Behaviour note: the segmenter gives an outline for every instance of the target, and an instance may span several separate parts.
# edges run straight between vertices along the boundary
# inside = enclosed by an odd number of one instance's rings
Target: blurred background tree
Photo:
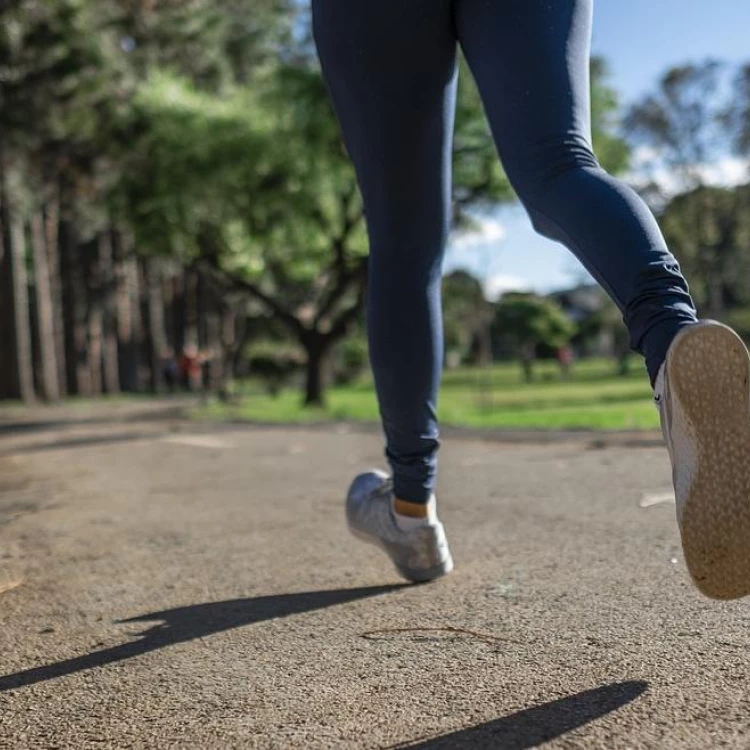
[[[533,379],[533,364],[541,347],[556,351],[568,345],[576,330],[576,326],[555,301],[533,294],[516,292],[505,294],[496,306],[493,321],[493,333],[501,342],[506,344],[521,363],[525,380],[530,383]]]

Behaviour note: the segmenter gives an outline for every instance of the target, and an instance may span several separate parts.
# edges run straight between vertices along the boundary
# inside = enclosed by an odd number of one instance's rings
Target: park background
[[[675,750],[750,747],[750,609],[747,602],[709,602],[696,591],[682,561],[670,465],[643,365],[628,349],[619,315],[564,249],[533,234],[499,167],[470,77],[464,70],[456,145],[455,229],[446,258],[446,383],[441,404],[444,429],[438,498],[457,569],[434,586],[404,586],[384,553],[347,535],[343,497],[352,475],[385,462],[362,322],[367,249],[361,203],[311,46],[308,5],[290,0],[0,0],[0,747],[27,750],[170,748],[281,750],[496,750],[617,748]],[[602,163],[635,186],[652,206],[692,283],[702,313],[728,321],[749,339],[750,4],[745,0],[600,2],[596,4],[592,79],[596,148]],[[569,349],[576,356],[565,374],[556,355]]]
[[[319,71],[310,34],[308,4],[294,0],[58,0],[49,3],[20,0],[2,4],[0,34],[0,401],[50,403],[197,391],[202,397],[192,416],[267,421],[377,420],[377,407],[368,368],[364,324],[367,245],[362,204]],[[659,423],[640,358],[630,353],[619,313],[566,250],[534,235],[501,170],[470,75],[463,69],[455,144],[455,230],[446,255],[444,289],[447,366],[440,410],[444,423],[478,427],[653,429]],[[713,4],[600,4],[591,66],[595,149],[604,167],[633,184],[652,207],[689,280],[702,315],[731,323],[746,340],[750,334],[750,48],[744,49],[750,10],[738,1]]]

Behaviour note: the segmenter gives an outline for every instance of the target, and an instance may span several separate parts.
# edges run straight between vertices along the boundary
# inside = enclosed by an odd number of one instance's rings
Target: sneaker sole
[[[690,574],[697,588],[708,597],[721,600],[734,599],[750,594],[750,380],[750,358],[743,342],[730,328],[719,324],[699,324],[683,330],[675,340],[667,358],[667,376],[672,395],[679,401],[697,444],[698,452],[695,474],[679,520],[685,559]]]
[[[450,553],[447,559],[438,565],[425,569],[412,569],[404,567],[395,562],[391,556],[387,546],[378,539],[358,530],[354,527],[348,524],[349,531],[355,537],[361,541],[377,547],[386,553],[396,569],[403,578],[414,583],[424,583],[435,580],[448,574],[453,570],[453,561]]]

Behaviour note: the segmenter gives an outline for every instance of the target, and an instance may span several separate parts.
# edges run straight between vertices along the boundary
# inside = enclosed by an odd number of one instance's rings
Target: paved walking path
[[[378,437],[345,429],[197,428],[168,410],[136,406],[90,412],[34,412],[0,432],[0,748],[279,748],[523,749],[542,745],[553,748],[750,748],[750,605],[717,604],[699,597],[686,578],[674,523],[666,455],[661,447],[599,447],[588,439],[536,446],[450,438],[445,445],[440,503],[458,568],[451,577],[430,586],[402,586],[385,557],[346,535],[341,496],[353,472],[382,462]]]

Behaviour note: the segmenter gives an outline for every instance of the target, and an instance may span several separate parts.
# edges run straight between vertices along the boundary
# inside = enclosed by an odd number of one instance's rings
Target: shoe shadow
[[[526,750],[536,747],[596,720],[634,701],[648,689],[648,683],[641,681],[630,681],[607,685],[536,706],[486,723],[431,739],[392,746],[392,750],[472,750]]]
[[[262,621],[325,608],[398,590],[409,584],[393,585],[309,592],[239,599],[194,605],[151,613],[121,621],[125,623],[160,621],[137,636],[137,640],[69,659],[0,677],[0,692],[19,688],[126,660],[162,648]]]

